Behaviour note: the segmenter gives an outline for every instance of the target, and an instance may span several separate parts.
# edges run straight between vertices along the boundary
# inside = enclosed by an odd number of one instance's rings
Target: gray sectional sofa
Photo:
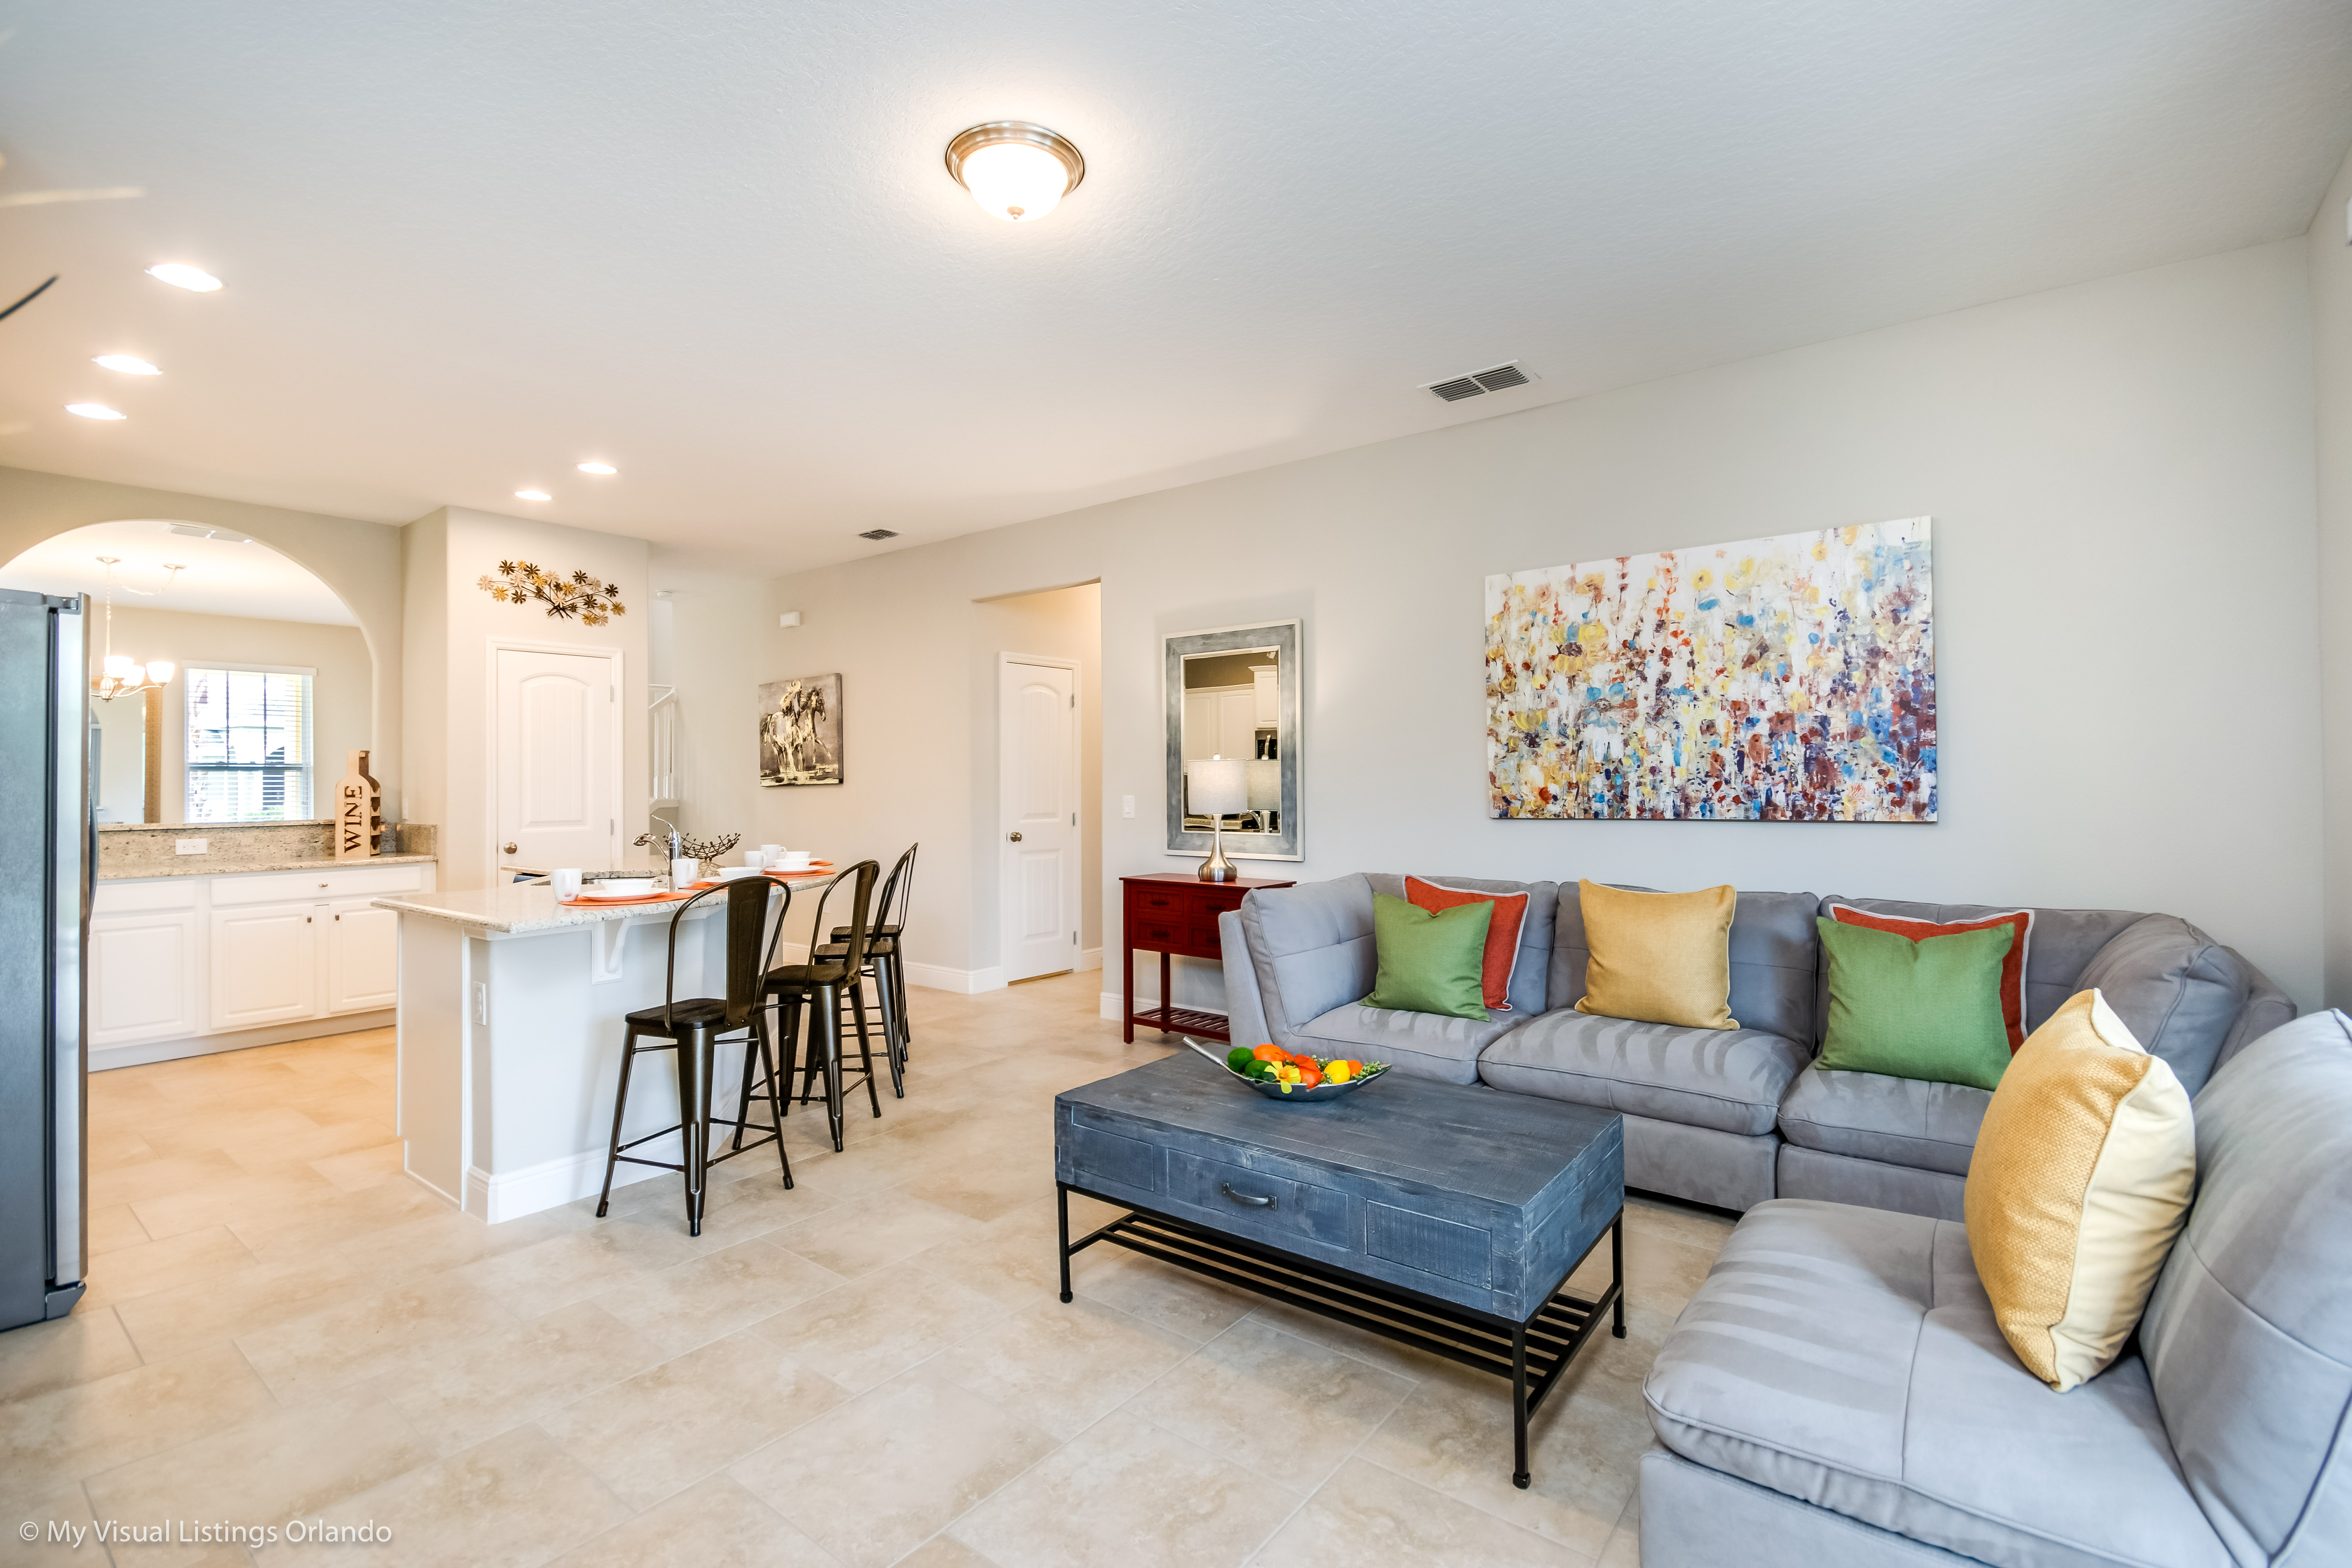
[[[1360,1006],[1373,984],[1372,894],[1403,895],[1402,875],[1363,874],[1254,892],[1219,921],[1234,1038],[1390,1062],[1405,1073],[1600,1106],[1622,1113],[1628,1186],[1740,1211],[1776,1196],[1823,1199],[1957,1221],[1969,1159],[1990,1093],[1959,1086],[1814,1068],[1828,1001],[1814,920],[1829,900],[1811,893],[1739,892],[1730,932],[1730,1008],[1742,1027],[1723,1032],[1591,1016],[1572,1009],[1583,991],[1587,950],[1576,884],[1430,877],[1448,886],[1531,896],[1509,991],[1512,1008],[1484,1022]],[[2252,964],[2176,916],[2114,910],[2036,910],[2024,977],[2029,1029],[2078,990],[2096,985],[2141,1041],[2168,1060],[2192,1096],[2248,1042],[2294,1017],[2294,1004]],[[1999,908],[1839,898],[1871,911],[1939,921],[1982,918]]]
[[[1952,1221],[1804,1200],[1771,1201],[1746,1215],[1658,1354],[1643,1387],[1659,1443],[1641,1461],[1642,1561],[1645,1568],[1798,1568],[1987,1563],[2038,1568],[2130,1564],[2151,1568],[2311,1568],[2352,1563],[2352,1021],[2336,1011],[2305,1016],[2251,1045],[2217,1070],[2194,1102],[2200,1184],[2185,1229],[2166,1261],[2135,1340],[2104,1373],[2062,1395],[2033,1378],[2010,1352],[1974,1268],[1964,1226]]]

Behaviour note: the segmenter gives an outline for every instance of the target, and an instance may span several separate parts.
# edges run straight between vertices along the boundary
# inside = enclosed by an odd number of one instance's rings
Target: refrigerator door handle
[[[47,1315],[52,1319],[67,1314],[83,1293],[87,1250],[86,1056],[85,948],[96,858],[95,828],[88,795],[88,598],[61,601],[52,614],[55,686],[49,814],[53,859],[51,900],[51,1079],[55,1138],[51,1168],[51,1249]]]

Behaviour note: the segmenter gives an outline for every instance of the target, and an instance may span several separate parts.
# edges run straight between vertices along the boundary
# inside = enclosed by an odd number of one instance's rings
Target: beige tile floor
[[[1532,1489],[1513,1489],[1504,1384],[1108,1247],[1080,1255],[1072,1305],[1055,1300],[1049,1103],[1055,1092],[1161,1055],[1094,1016],[1100,975],[1087,973],[975,998],[915,993],[916,1051],[906,1100],[851,1118],[848,1151],[832,1153],[814,1115],[791,1118],[795,1191],[758,1154],[719,1167],[703,1236],[688,1237],[672,1178],[627,1187],[601,1223],[588,1202],[489,1228],[403,1177],[391,1126],[392,1036],[375,1031],[102,1074],[90,1080],[92,1286],[70,1319],[0,1335],[0,1563],[230,1565],[311,1560],[424,1564],[915,1564],[917,1568],[1517,1563],[1633,1565],[1639,1556],[1634,1462],[1648,1440],[1639,1380],[1729,1228],[1719,1215],[1636,1199],[1628,1212],[1629,1339],[1599,1338],[1536,1420]],[[183,1542],[177,1521],[279,1525],[295,1519],[390,1526],[390,1545]],[[167,1541],[25,1545],[23,1521],[174,1522]]]

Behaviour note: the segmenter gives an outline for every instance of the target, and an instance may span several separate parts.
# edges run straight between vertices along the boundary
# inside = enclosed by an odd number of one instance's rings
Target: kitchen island
[[[398,1125],[407,1173],[479,1217],[495,1224],[596,1194],[602,1184],[628,1012],[662,1003],[673,905],[560,906],[546,885],[513,885],[481,890],[383,897],[373,903],[398,915]],[[724,995],[724,900],[700,902],[680,921],[676,987],[678,998]],[[634,1139],[678,1121],[675,1077],[659,1056],[639,1059],[624,1137]],[[741,1045],[721,1044],[713,1080],[724,1099],[741,1078]],[[624,1163],[614,1178],[617,1186],[670,1173]],[[638,1150],[649,1159],[678,1159],[674,1138]]]

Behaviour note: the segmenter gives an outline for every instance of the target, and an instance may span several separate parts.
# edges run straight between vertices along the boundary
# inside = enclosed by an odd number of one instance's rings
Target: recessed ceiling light
[[[611,476],[616,474],[617,470],[614,466],[600,462],[589,461],[577,464],[578,470],[584,473],[600,476]]]
[[[948,171],[991,216],[1013,222],[1034,222],[1050,213],[1084,179],[1085,163],[1077,148],[1066,138],[1045,127],[1029,122],[1007,121],[977,124],[958,134],[945,150]]]
[[[149,275],[168,284],[196,292],[209,292],[220,289],[223,286],[219,279],[197,268],[184,264],[166,262],[155,265],[146,269]]]
[[[125,415],[107,405],[92,403],[75,403],[66,405],[68,412],[82,417],[102,421],[119,421],[127,418]]]
[[[94,357],[93,363],[100,366],[121,374],[144,376],[160,374],[158,367],[142,359],[128,354],[104,354]]]
[[[541,490],[525,489],[514,492],[516,498],[530,501],[545,501],[552,499],[549,493]]]

